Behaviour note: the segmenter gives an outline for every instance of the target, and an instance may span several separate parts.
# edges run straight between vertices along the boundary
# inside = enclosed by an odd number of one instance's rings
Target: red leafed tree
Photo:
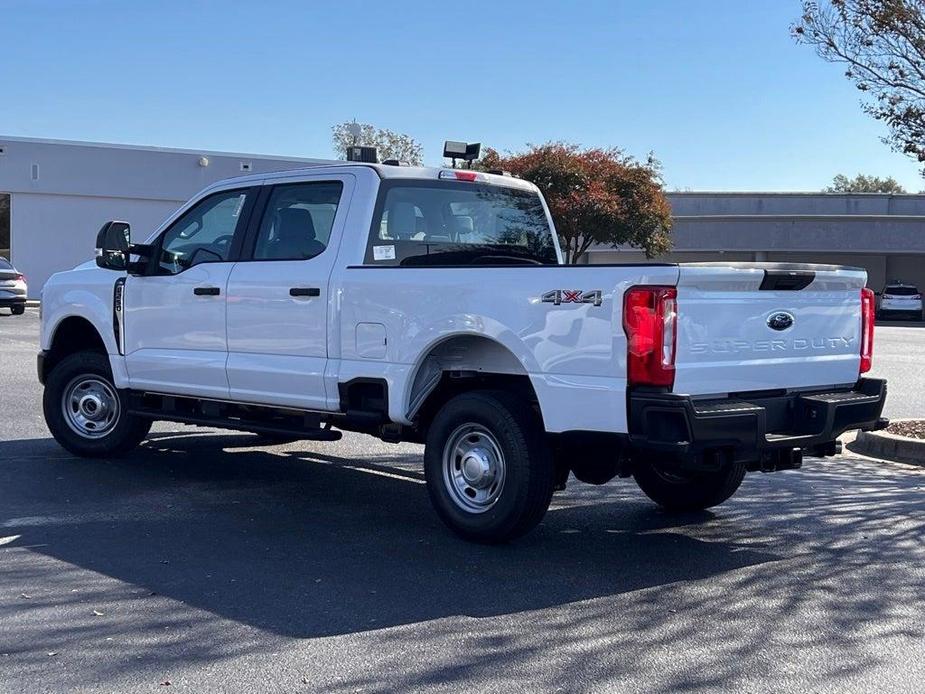
[[[593,244],[601,244],[613,247],[628,246],[643,249],[650,258],[670,250],[671,209],[663,189],[659,163],[652,155],[643,163],[617,149],[584,149],[572,144],[554,142],[530,147],[527,151],[505,156],[489,148],[479,163],[482,169],[503,169],[537,185],[545,197],[554,220],[566,262],[576,264]]]

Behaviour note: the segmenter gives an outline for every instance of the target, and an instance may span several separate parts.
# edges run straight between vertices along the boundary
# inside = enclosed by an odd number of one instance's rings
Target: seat
[[[266,257],[270,259],[307,259],[318,255],[325,249],[325,245],[316,239],[316,234],[312,216],[308,210],[297,208],[288,208],[277,211],[277,226],[275,238],[268,244]]]
[[[404,240],[412,239],[414,235],[418,232],[416,209],[414,204],[409,202],[396,202],[390,207],[388,218],[388,226],[389,234],[393,239]]]

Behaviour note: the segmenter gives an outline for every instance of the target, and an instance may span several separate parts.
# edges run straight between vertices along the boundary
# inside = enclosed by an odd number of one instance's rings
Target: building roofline
[[[811,191],[724,191],[706,190],[698,191],[694,190],[674,191],[665,191],[668,196],[715,196],[730,197],[763,196],[818,197],[847,197],[886,198],[925,198],[925,192],[921,193],[854,193]]]
[[[265,154],[259,154],[200,149],[173,148],[150,145],[144,145],[44,138],[40,138],[0,135],[0,143],[9,142],[32,144],[58,145],[153,152],[198,155],[206,155],[263,160],[288,161],[310,164],[342,164],[344,161],[336,160]]]
[[[804,220],[825,221],[833,222],[838,221],[887,221],[891,222],[912,221],[920,222],[925,219],[925,215],[893,214],[826,214],[812,213],[778,214],[774,213],[766,214],[721,214],[712,213],[701,215],[672,215],[672,219],[684,221],[786,221]]]

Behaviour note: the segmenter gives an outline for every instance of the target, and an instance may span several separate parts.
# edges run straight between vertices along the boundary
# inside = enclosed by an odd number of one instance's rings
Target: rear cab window
[[[558,261],[552,230],[539,195],[534,191],[484,183],[437,180],[412,180],[399,179],[382,181],[366,252],[365,264],[377,266],[551,265],[557,265]]]

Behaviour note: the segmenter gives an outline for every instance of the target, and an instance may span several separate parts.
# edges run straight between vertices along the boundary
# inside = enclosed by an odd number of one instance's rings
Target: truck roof
[[[237,184],[259,182],[280,179],[292,180],[300,175],[311,176],[327,173],[334,174],[342,173],[360,167],[374,170],[381,179],[399,179],[436,180],[441,177],[441,172],[454,172],[462,173],[470,170],[432,167],[405,166],[344,161],[320,164],[285,170],[252,174],[220,180],[211,185],[208,189]],[[535,185],[527,181],[507,175],[494,174],[478,171],[470,171],[477,176],[476,182],[534,191],[538,190]]]

